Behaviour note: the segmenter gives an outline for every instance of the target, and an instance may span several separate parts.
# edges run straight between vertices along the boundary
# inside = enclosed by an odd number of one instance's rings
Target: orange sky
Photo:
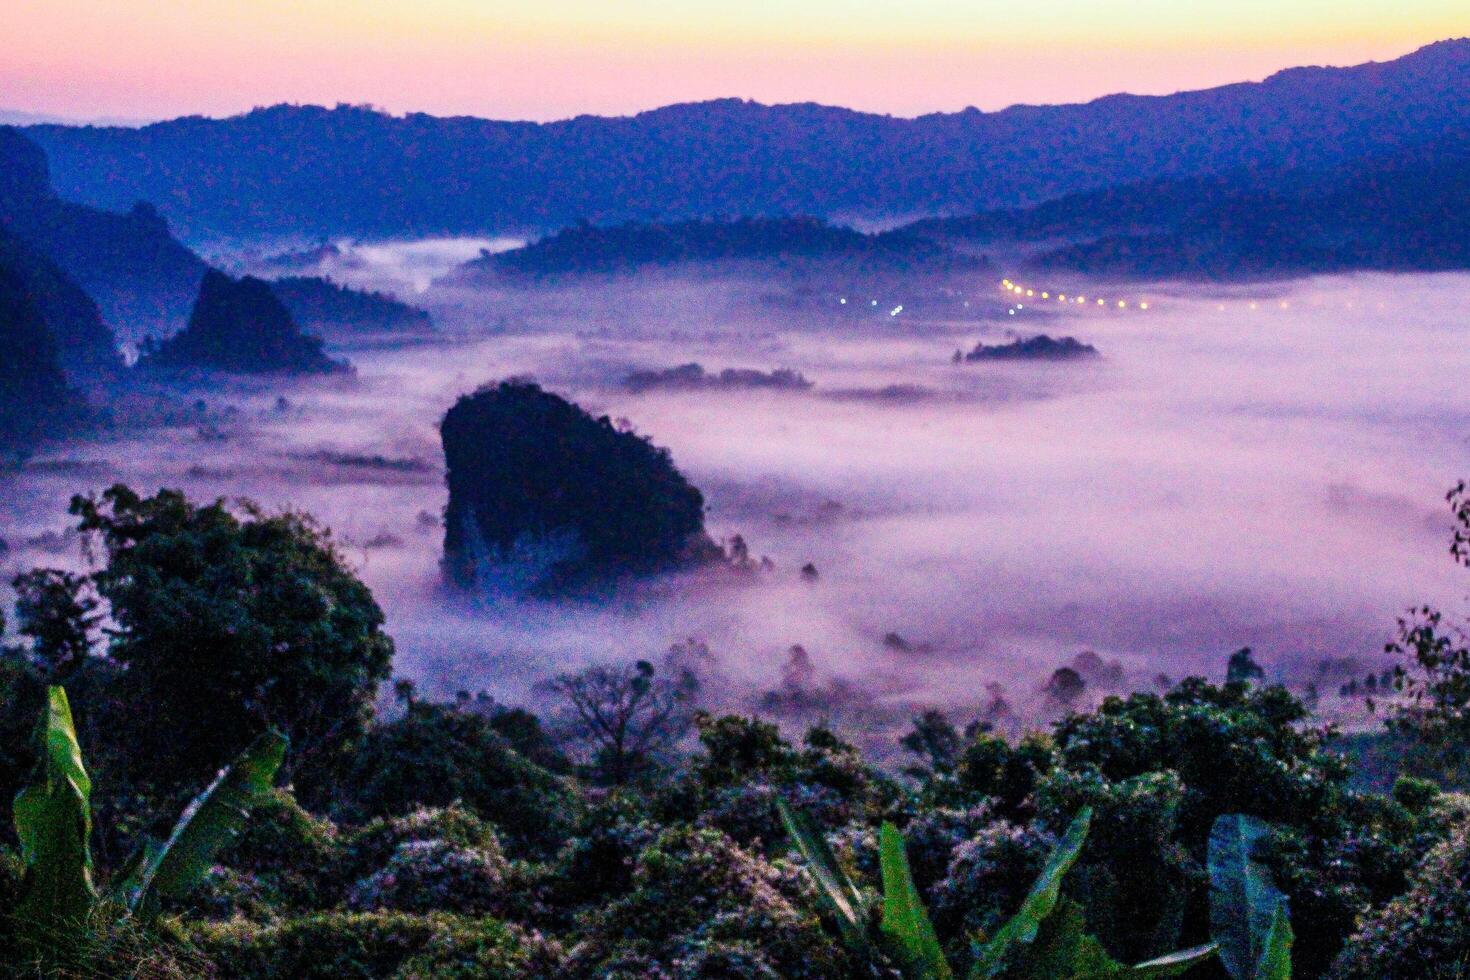
[[[1284,66],[1386,60],[1434,40],[1470,34],[1470,10],[1462,0],[1395,3],[1388,0],[1135,0],[1127,3],[1039,0],[1020,5],[992,0],[824,0],[712,3],[699,0],[546,0],[540,3],[456,0],[0,0],[0,108],[77,117],[163,117],[187,113],[226,114],[273,102],[367,102],[391,109],[543,119],[585,112],[626,113],[672,102],[730,96],[778,102],[811,100],[903,115],[1030,102],[1077,101],[1116,91],[1160,93],[1261,77]]]

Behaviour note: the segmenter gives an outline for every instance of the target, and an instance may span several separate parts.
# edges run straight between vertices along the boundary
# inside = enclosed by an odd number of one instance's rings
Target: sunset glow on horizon
[[[580,113],[625,114],[669,103],[732,96],[771,102],[811,101],[902,115],[1014,104],[1081,101],[1114,92],[1163,93],[1260,78],[1294,64],[1354,64],[1397,57],[1426,43],[1470,33],[1470,20],[1461,1],[1435,0],[1406,4],[1366,0],[1347,9],[1324,0],[1091,3],[1080,0],[1042,0],[1022,7],[990,1],[918,0],[905,4],[812,0],[798,8],[768,0],[733,5],[697,2],[555,0],[537,5],[486,0],[137,0],[10,0],[0,10],[0,34],[15,40],[0,60],[0,109],[77,118],[160,118],[190,113],[224,115],[275,102],[370,103],[390,110],[534,119],[562,118]]]

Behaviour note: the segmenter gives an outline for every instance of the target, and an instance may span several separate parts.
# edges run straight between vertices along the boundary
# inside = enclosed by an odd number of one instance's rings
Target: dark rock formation
[[[1024,340],[1018,339],[1006,344],[988,346],[982,343],[963,356],[966,361],[1034,360],[1068,360],[1094,357],[1098,355],[1096,348],[1071,337],[1056,339],[1046,335],[1038,335]]]
[[[0,268],[0,452],[24,451],[72,414],[75,404],[60,363],[56,342],[47,327],[39,306],[28,293],[24,280],[7,270]]]
[[[38,146],[18,130],[0,126],[0,206],[0,225],[71,278],[99,305],[103,320],[136,340],[148,332],[176,330],[184,321],[206,267],[200,258],[174,238],[162,216],[148,203],[136,203],[123,212],[105,211],[58,198],[52,188],[46,158]]]
[[[341,285],[325,278],[313,276],[279,278],[271,282],[271,288],[299,324],[314,329],[340,329],[359,332],[384,331],[427,330],[432,324],[428,313],[384,293],[361,290]]]
[[[20,282],[25,292],[36,306],[55,345],[60,362],[73,382],[85,382],[112,375],[123,365],[112,332],[103,321],[97,306],[82,288],[51,261],[0,228],[0,270]]]
[[[793,390],[808,390],[814,384],[798,371],[783,368],[765,372],[754,369],[727,368],[716,374],[708,373],[699,363],[689,363],[668,369],[635,371],[626,378],[624,384],[630,391],[639,392],[655,389],[700,389],[713,388],[739,389],[762,388]]]
[[[500,568],[508,586],[550,591],[580,584],[719,560],[720,551],[703,530],[703,495],[676,470],[668,453],[641,436],[615,428],[608,418],[594,418],[576,405],[529,382],[506,381],[461,398],[447,413],[441,426],[450,498],[446,512],[445,569],[451,581],[468,588],[485,582]]]
[[[176,336],[145,347],[144,364],[157,367],[200,367],[243,373],[326,373],[347,370],[346,364],[325,356],[321,339],[303,333],[267,282],[248,276],[237,280],[212,269],[205,274],[187,328]]]

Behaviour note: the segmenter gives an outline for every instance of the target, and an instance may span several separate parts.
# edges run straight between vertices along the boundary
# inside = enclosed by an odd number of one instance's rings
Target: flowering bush
[[[355,910],[444,911],[477,914],[503,909],[508,866],[498,849],[460,847],[442,839],[406,841],[398,846],[385,866],[352,886],[347,895],[347,904]]]
[[[740,956],[720,959],[724,964],[743,963],[743,972],[727,973],[728,977],[845,978],[844,955],[813,914],[797,903],[803,887],[791,868],[780,868],[745,851],[718,830],[677,827],[666,830],[640,854],[629,894],[591,915],[583,940],[569,955],[568,975],[576,977],[641,976],[699,976],[686,971],[690,962],[707,962],[715,948],[725,949],[731,944],[747,944]]]
[[[1331,972],[1335,980],[1446,980],[1470,976],[1470,820],[1456,827],[1446,841],[1433,850],[1413,875],[1410,890],[1365,918],[1359,931],[1351,937]]]

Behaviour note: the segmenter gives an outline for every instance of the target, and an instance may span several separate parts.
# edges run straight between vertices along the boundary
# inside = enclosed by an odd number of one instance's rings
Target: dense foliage
[[[1388,794],[1359,791],[1331,736],[1286,689],[1265,684],[1244,650],[1222,663],[1223,685],[1193,676],[1161,692],[1116,696],[1014,740],[925,711],[900,743],[917,761],[901,773],[872,764],[837,732],[819,725],[793,741],[768,720],[694,710],[700,686],[672,664],[593,665],[546,687],[566,708],[554,722],[467,693],[448,705],[425,700],[401,681],[396,704],[373,719],[368,698],[386,676],[390,646],[371,598],[305,518],[191,504],[176,492],[145,499],[120,486],[74,506],[104,563],[89,575],[39,569],[18,583],[17,638],[0,656],[0,760],[18,788],[16,838],[0,846],[0,910],[40,962],[71,964],[57,975],[257,977],[916,978],[1110,978],[1184,975],[1198,980],[1463,976],[1470,921],[1466,895],[1470,801],[1423,779],[1402,778]],[[274,725],[299,740],[284,757],[264,758],[260,734]],[[244,750],[232,768],[172,821],[214,769]],[[63,678],[79,714],[70,713],[42,684]],[[39,908],[59,930],[26,933]],[[39,753],[32,735],[37,711],[47,719]],[[291,784],[266,788],[278,761]],[[96,649],[102,614],[111,631],[106,649]]]
[[[7,710],[28,711],[38,703],[41,684],[65,682],[79,702],[84,734],[103,739],[101,765],[113,778],[164,792],[203,781],[264,729],[278,727],[294,742],[288,771],[322,773],[363,735],[372,716],[374,691],[389,674],[393,643],[383,631],[383,614],[366,588],[345,565],[327,534],[299,513],[265,514],[247,504],[235,512],[222,501],[196,506],[175,490],[144,498],[121,484],[94,498],[75,498],[71,509],[105,561],[88,576],[42,570],[20,580],[19,627],[33,642],[8,658]],[[103,649],[94,649],[98,603],[104,604],[110,623]]]
[[[186,330],[159,342],[146,345],[143,362],[154,367],[202,367],[242,373],[284,372],[295,373],[327,373],[345,370],[345,365],[326,356],[321,339],[302,332],[269,283],[247,276],[237,280],[215,270],[205,272]]]
[[[449,491],[445,520],[445,568],[452,581],[470,588],[485,581],[488,567],[515,559],[532,569],[530,586],[544,588],[575,581],[651,571],[714,558],[719,552],[704,532],[704,497],[675,469],[668,452],[635,433],[619,430],[607,417],[595,418],[574,404],[530,382],[506,381],[462,398],[446,413],[441,426]]]

